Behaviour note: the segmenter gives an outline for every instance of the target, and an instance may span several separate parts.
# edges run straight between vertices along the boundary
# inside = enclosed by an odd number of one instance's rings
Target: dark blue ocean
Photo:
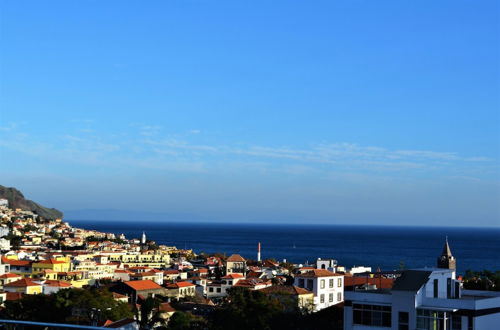
[[[248,258],[256,259],[257,242],[262,242],[262,258],[286,259],[296,263],[312,262],[318,258],[333,258],[346,267],[362,265],[375,268],[380,266],[382,270],[398,269],[401,261],[409,268],[434,267],[436,263],[436,258],[441,252],[446,235],[453,254],[457,259],[458,272],[463,273],[466,269],[481,270],[500,270],[500,228],[393,227],[387,226],[313,225],[196,223],[93,221],[69,221],[73,226],[118,234],[123,233],[129,238],[139,238],[144,230],[148,238],[160,244],[172,245],[181,248],[191,248],[196,252],[219,252],[228,254],[237,253]]]

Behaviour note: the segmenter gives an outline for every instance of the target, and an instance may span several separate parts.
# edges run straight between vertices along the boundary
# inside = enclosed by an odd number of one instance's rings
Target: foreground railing
[[[55,329],[53,330],[76,329],[92,329],[97,330],[95,329],[103,330],[103,327],[90,326],[82,325],[66,324],[56,323],[36,322],[28,321],[8,320],[0,319],[0,329],[13,330],[50,330]]]

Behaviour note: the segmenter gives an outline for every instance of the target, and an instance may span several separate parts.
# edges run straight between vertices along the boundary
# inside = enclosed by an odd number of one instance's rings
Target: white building
[[[11,248],[10,240],[4,238],[0,238],[0,250],[7,251],[9,251]]]
[[[4,198],[0,199],[0,206],[7,207],[9,206],[9,203],[7,199],[2,199]]]
[[[343,301],[344,299],[344,275],[335,273],[322,269],[316,269],[295,275],[294,285],[301,288],[304,288],[314,293],[314,311],[318,311],[324,308],[330,307]]]
[[[403,330],[407,329],[426,330],[468,330],[497,329],[500,322],[500,293],[496,292],[462,290],[459,282],[455,280],[455,271],[451,269],[435,269],[407,270],[396,280],[392,289],[386,290],[369,290],[345,291],[344,329],[348,330],[353,329],[396,329]]]
[[[347,272],[351,275],[363,273],[370,273],[372,272],[372,268],[371,267],[359,266],[354,266]]]
[[[8,227],[0,226],[0,237],[8,236],[10,231]]]
[[[318,258],[316,261],[316,268],[319,269],[324,269],[328,270],[332,272],[336,272],[337,260],[333,259],[324,259]]]

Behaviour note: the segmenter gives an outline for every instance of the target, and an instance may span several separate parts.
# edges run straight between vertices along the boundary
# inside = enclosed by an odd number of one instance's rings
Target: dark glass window
[[[358,304],[353,304],[353,324],[387,327],[391,327],[391,307],[389,306],[374,305]]]
[[[399,326],[399,330],[409,330],[409,313],[407,312],[399,312],[398,314]]]

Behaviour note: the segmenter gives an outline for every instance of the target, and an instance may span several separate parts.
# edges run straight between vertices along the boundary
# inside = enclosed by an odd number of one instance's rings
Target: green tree
[[[149,297],[144,300],[140,306],[140,310],[136,311],[136,320],[138,321],[140,329],[145,330],[152,329],[158,326],[165,325],[166,323],[165,319],[162,318],[161,313],[159,309],[161,302],[158,298]]]
[[[237,329],[241,330],[252,329],[273,329],[273,326],[280,318],[282,322],[285,308],[280,303],[277,299],[273,299],[259,291],[252,291],[244,288],[234,287],[229,290],[229,295],[225,304],[218,310],[213,313],[211,320],[211,325],[212,329]]]
[[[191,313],[186,313],[177,311],[173,314],[168,323],[168,330],[185,330],[201,328],[202,324],[205,324],[201,318],[193,316]]]
[[[5,301],[5,307],[0,313],[1,317],[8,319],[27,320],[45,322],[88,324],[109,319],[113,321],[134,316],[128,304],[114,300],[112,295],[107,289],[72,289],[61,290],[56,293],[49,295],[26,295],[21,300]]]

